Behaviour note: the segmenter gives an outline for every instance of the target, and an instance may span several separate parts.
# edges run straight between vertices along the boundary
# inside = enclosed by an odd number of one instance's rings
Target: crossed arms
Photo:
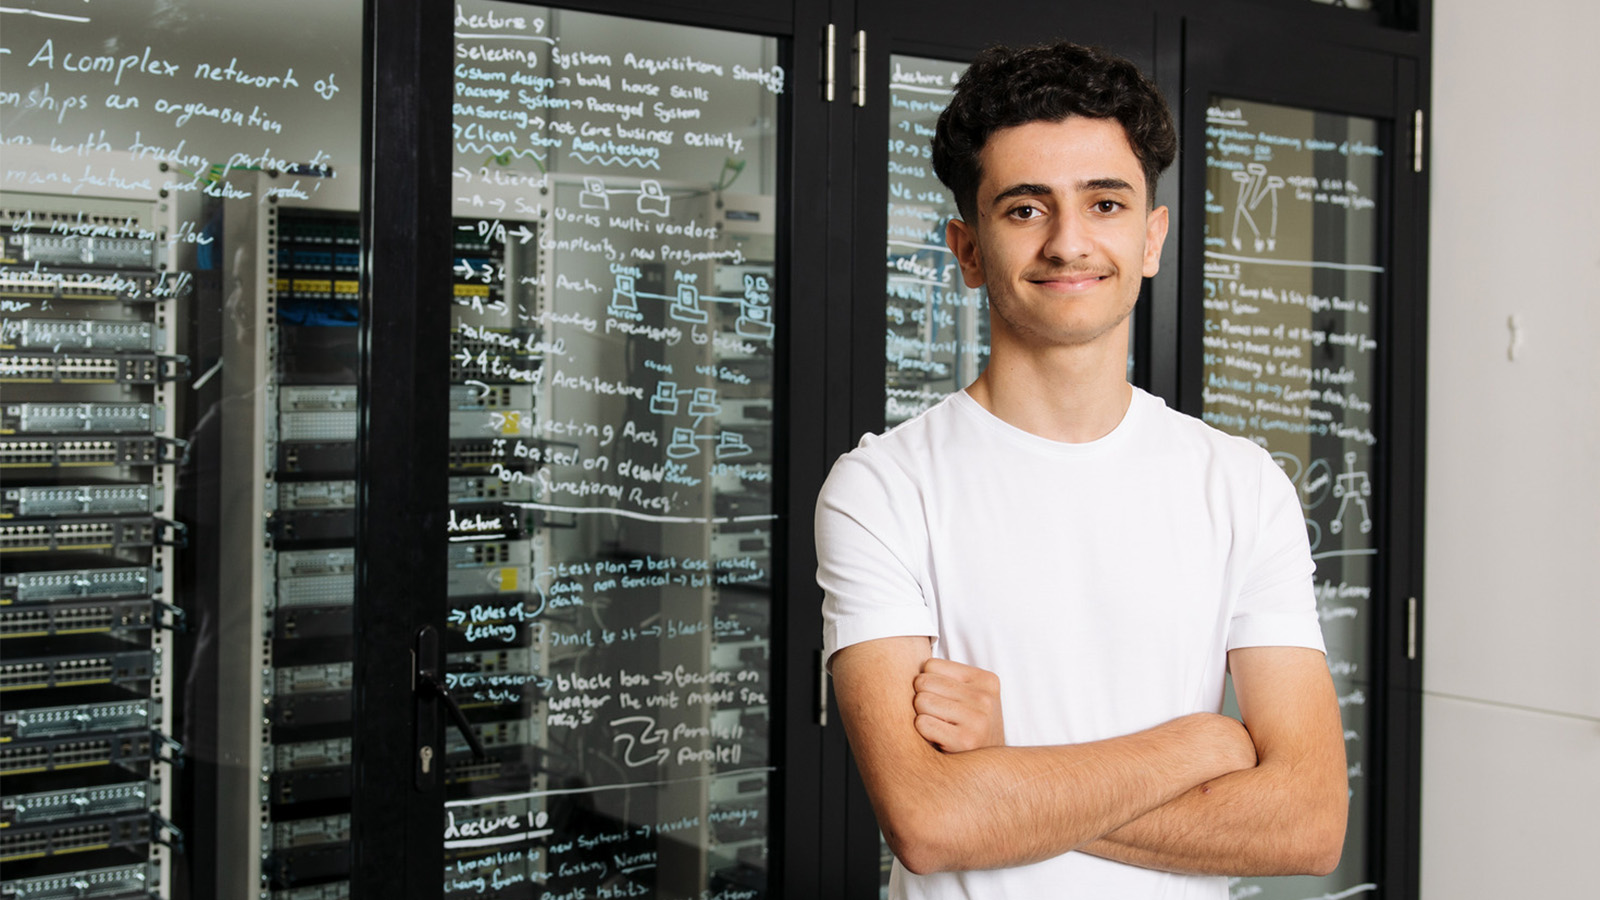
[[[1302,648],[1266,647],[1234,650],[1228,655],[1243,722],[1207,713],[1185,716],[1141,732],[1097,742],[1046,747],[1003,747],[997,685],[981,670],[932,659],[927,637],[872,640],[841,649],[830,661],[840,713],[884,835],[901,863],[915,873],[1004,867],[1031,863],[1075,850],[1147,868],[1197,874],[1264,875],[1331,872],[1342,850],[1348,799],[1342,725],[1323,653]]]

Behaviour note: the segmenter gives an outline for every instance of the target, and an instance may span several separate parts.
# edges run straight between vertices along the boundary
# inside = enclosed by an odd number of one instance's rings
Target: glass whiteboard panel
[[[359,350],[362,11],[359,3],[33,0],[0,8],[0,310],[1,477],[0,632],[7,669],[35,673],[1,693],[5,822],[0,823],[0,896],[266,897],[307,890],[328,898],[348,895],[349,872],[354,470]]]
[[[1328,655],[1344,719],[1351,794],[1350,822],[1341,866],[1328,878],[1263,879],[1234,884],[1232,896],[1270,898],[1349,897],[1377,887],[1364,880],[1369,867],[1364,851],[1369,796],[1372,672],[1370,636],[1379,598],[1377,535],[1383,493],[1373,471],[1381,449],[1378,310],[1384,296],[1382,225],[1387,199],[1379,189],[1383,152],[1375,120],[1213,96],[1206,118],[1206,161],[1203,370],[1203,419],[1217,428],[1252,439],[1270,450],[1299,491],[1316,567],[1315,586]]]
[[[454,261],[452,352],[449,680],[487,754],[481,758],[453,731],[446,746],[445,897],[766,897],[771,830],[772,558],[775,421],[777,115],[786,76],[771,38],[506,3],[467,2],[456,13]]]
[[[891,59],[888,159],[889,188],[886,248],[885,425],[891,427],[918,414],[948,394],[972,383],[988,360],[988,307],[984,291],[965,287],[956,259],[944,243],[946,222],[959,216],[953,197],[932,172],[930,143],[936,120],[949,101],[955,83],[966,64],[894,54]]]

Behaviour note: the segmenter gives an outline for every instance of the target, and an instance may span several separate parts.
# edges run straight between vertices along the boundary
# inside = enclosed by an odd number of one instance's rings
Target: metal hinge
[[[836,42],[836,26],[830,22],[826,27],[824,42],[824,61],[823,98],[825,102],[833,102],[835,98]]]
[[[853,90],[853,104],[859,108],[864,108],[866,104],[867,87],[866,82],[867,59],[866,54],[866,33],[863,29],[856,32],[854,53],[856,62]]]
[[[1420,108],[1414,111],[1413,130],[1413,171],[1420,174],[1423,170],[1424,132],[1424,113]]]
[[[828,673],[824,651],[818,650],[816,657],[816,661],[818,677],[817,686],[818,690],[816,712],[817,724],[822,727],[826,727],[828,723],[829,703],[829,692]]]
[[[1416,597],[1409,597],[1408,601],[1407,618],[1407,637],[1406,641],[1407,651],[1407,658],[1414,661],[1417,657],[1417,619],[1418,603]]]

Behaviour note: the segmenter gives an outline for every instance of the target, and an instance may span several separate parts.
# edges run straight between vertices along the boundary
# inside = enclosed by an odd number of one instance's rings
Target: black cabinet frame
[[[718,0],[575,0],[564,7],[773,35],[781,39],[790,83],[783,107],[785,193],[779,235],[789,253],[780,275],[784,341],[778,346],[785,487],[778,499],[782,556],[775,604],[784,628],[773,646],[775,676],[786,711],[773,726],[780,775],[775,780],[772,879],[782,897],[876,896],[877,833],[835,717],[826,724],[827,686],[821,666],[810,508],[832,459],[882,422],[882,245],[886,84],[891,51],[961,59],[994,40],[1034,40],[1052,33],[1106,34],[1135,23],[1126,52],[1148,66],[1190,131],[1194,106],[1211,88],[1382,118],[1394,124],[1393,147],[1410,149],[1413,109],[1426,113],[1433,5],[1425,0],[1388,0],[1363,13],[1297,0],[1138,0],[1132,3],[988,4],[975,28],[973,3],[836,0],[761,6]],[[416,710],[411,652],[416,628],[444,624],[444,534],[446,362],[444,303],[449,287],[451,41],[453,5],[422,0],[366,0],[363,163],[363,397],[358,544],[356,715],[352,838],[357,899],[439,896],[443,792],[412,789]],[[1387,483],[1395,486],[1387,527],[1385,587],[1393,602],[1374,634],[1374,659],[1383,663],[1382,758],[1370,855],[1385,897],[1416,897],[1420,808],[1420,632],[1427,182],[1424,174],[1392,172],[1392,291],[1412,298],[1387,321]],[[1204,172],[1186,137],[1184,156],[1157,196],[1173,210],[1176,233],[1136,321],[1137,382],[1183,410],[1198,407],[1198,304],[1182,290],[1199,270],[1199,219],[1184,213]],[[867,32],[865,107],[852,106],[853,34]],[[834,102],[822,100],[828,24],[835,32]],[[1265,58],[1242,55],[1247,39],[1278,47]],[[1339,79],[1360,84],[1377,101],[1354,101]]]

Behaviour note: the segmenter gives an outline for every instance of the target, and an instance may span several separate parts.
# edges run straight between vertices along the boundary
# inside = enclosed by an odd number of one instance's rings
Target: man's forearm
[[[1320,803],[1320,810],[1289,799],[1301,796],[1286,785],[1295,774],[1265,765],[1216,778],[1149,812],[1082,848],[1086,853],[1142,867],[1182,873],[1251,876],[1298,874],[1324,874],[1337,864],[1344,828],[1343,812],[1332,807],[1345,801],[1342,793]]]
[[[968,870],[1003,867],[1037,862],[1073,850],[1181,796],[1185,791],[1243,763],[1239,757],[1222,746],[1233,739],[1225,731],[1238,725],[1218,716],[1191,716],[1131,735],[1098,742],[1050,747],[995,748],[932,758],[935,764],[889,797],[879,819],[897,854],[912,871]]]
[[[1324,874],[1336,866],[1342,850],[1348,807],[1348,786],[1342,724],[1332,685],[1320,652],[1296,648],[1248,648],[1230,654],[1239,701],[1261,759],[1256,767],[1221,777],[1133,821],[1085,848],[1086,852],[1143,867],[1190,873],[1243,875]]]
[[[962,753],[942,753],[915,731],[912,681],[929,656],[925,638],[872,641],[839,652],[832,665],[841,715],[880,824],[895,854],[913,872],[993,868],[1036,862],[1077,848],[1174,799],[1205,780],[1254,764],[1254,749],[1240,722],[1210,714],[1186,716],[1145,731],[1103,741],[1052,747],[993,747]]]

